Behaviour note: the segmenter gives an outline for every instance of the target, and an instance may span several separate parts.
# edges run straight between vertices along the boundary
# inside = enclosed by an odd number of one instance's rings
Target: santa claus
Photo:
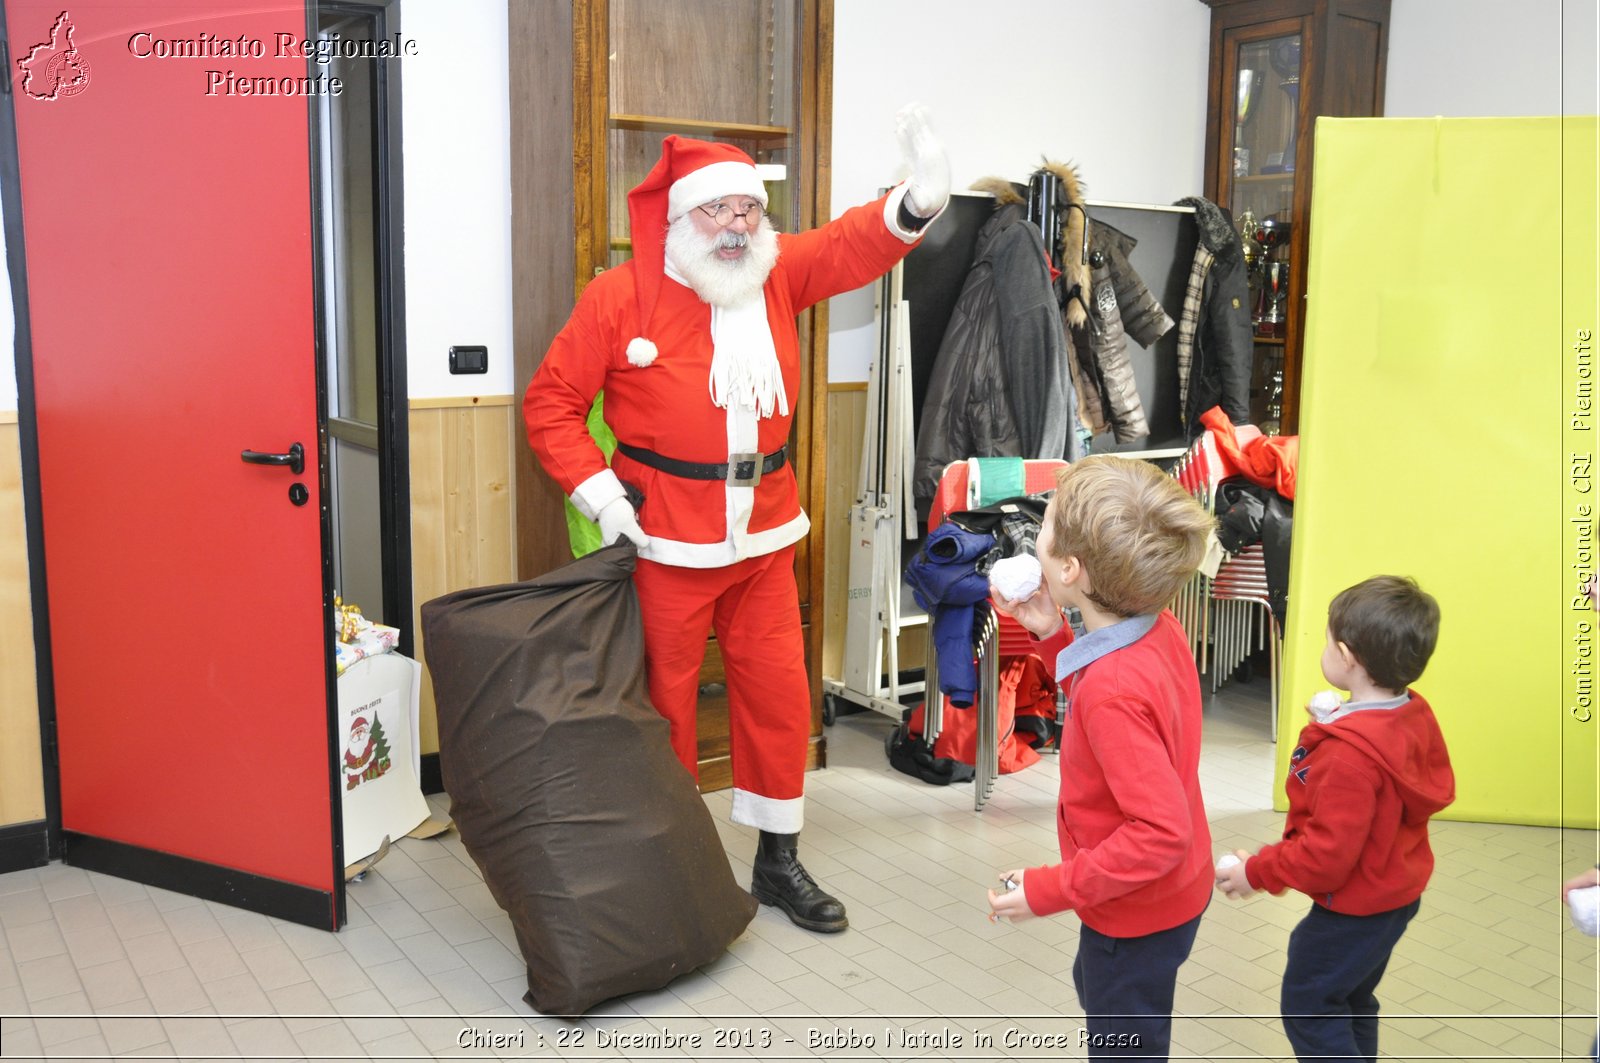
[[[697,680],[710,630],[717,635],[727,680],[733,793],[731,819],[760,830],[751,893],[807,929],[832,933],[848,926],[843,904],[818,886],[797,858],[811,709],[794,569],[794,546],[808,531],[787,449],[801,368],[795,315],[825,298],[866,285],[904,257],[949,198],[948,162],[919,107],[898,114],[897,129],[912,175],[887,195],[806,233],[779,234],[766,214],[768,195],[752,159],[736,146],[668,136],[654,170],[628,195],[634,258],[591,282],[530,383],[523,406],[530,442],[543,466],[585,515],[598,521],[605,544],[626,537],[639,547],[634,580],[642,610],[650,698],[670,723],[673,749],[692,774],[697,770]],[[611,468],[584,426],[592,402],[604,388],[606,419],[619,443]],[[638,510],[623,486],[626,480],[643,494]]]
[[[348,745],[344,753],[344,769],[347,779],[347,790],[357,787],[363,773],[372,763],[375,750],[375,738],[371,733],[368,722],[365,717],[357,716],[352,722]]]

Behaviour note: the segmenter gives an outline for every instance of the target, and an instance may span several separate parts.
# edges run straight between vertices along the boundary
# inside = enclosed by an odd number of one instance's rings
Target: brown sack
[[[717,958],[753,919],[758,903],[736,884],[715,828],[693,780],[671,751],[668,725],[648,701],[640,611],[633,585],[634,547],[622,544],[600,550],[533,581],[458,591],[423,604],[420,622],[437,705],[441,769],[456,826],[496,900],[508,912],[529,971],[527,1001],[542,1013],[576,1015],[615,995],[654,989]]]

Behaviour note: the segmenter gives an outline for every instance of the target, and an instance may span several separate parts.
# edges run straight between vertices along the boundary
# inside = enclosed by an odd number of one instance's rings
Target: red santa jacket
[[[1454,779],[1443,737],[1427,702],[1413,691],[1409,702],[1397,708],[1357,711],[1330,724],[1309,723],[1301,732],[1286,781],[1289,808],[1282,842],[1266,847],[1245,863],[1250,885],[1278,894],[1291,887],[1331,910],[1348,915],[1366,915],[1393,910],[1419,898],[1431,875],[1433,859],[1426,826],[1430,817],[1454,801]]]
[[[647,331],[639,321],[632,260],[591,281],[531,381],[522,405],[530,443],[545,469],[589,518],[623,493],[619,478],[638,486],[646,497],[638,518],[651,542],[640,555],[657,562],[695,568],[718,567],[785,547],[805,536],[810,524],[801,508],[791,460],[751,488],[679,477],[645,466],[618,451],[612,473],[584,425],[596,393],[605,389],[605,419],[619,441],[681,461],[722,464],[738,452],[774,453],[789,440],[793,409],[802,401],[796,315],[824,298],[860,287],[884,273],[908,253],[920,235],[902,230],[896,216],[904,192],[901,186],[879,201],[854,208],[832,222],[795,235],[781,234],[779,258],[764,287],[766,313],[791,411],[765,418],[733,401],[725,411],[712,403],[708,383],[712,356],[711,309],[687,286],[666,277]],[[651,365],[635,366],[625,356],[630,339],[648,334],[660,352]]]

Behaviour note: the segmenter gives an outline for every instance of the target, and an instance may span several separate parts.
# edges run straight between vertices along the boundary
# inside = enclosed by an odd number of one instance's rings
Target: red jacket
[[[1027,870],[1023,884],[1030,909],[1038,916],[1075,908],[1084,924],[1111,937],[1136,937],[1175,927],[1199,915],[1207,905],[1214,880],[1210,837],[1198,776],[1203,706],[1195,664],[1183,629],[1172,614],[1164,610],[1143,638],[1092,661],[1077,674],[1062,738],[1057,824],[1062,863]],[[1039,644],[1041,655],[1052,665],[1070,636],[1057,635]]]
[[[1235,427],[1221,407],[1213,407],[1200,415],[1200,423],[1212,432],[1219,451],[1253,483],[1273,490],[1284,498],[1293,500],[1295,496],[1298,458],[1298,436],[1255,436],[1241,443],[1236,437]]]
[[[648,332],[660,353],[649,366],[631,364],[625,352],[631,339],[642,334],[632,260],[598,275],[587,287],[530,382],[522,404],[529,441],[542,466],[587,518],[624,493],[618,477],[639,486],[646,498],[637,518],[651,541],[640,556],[662,563],[697,568],[721,567],[747,557],[764,555],[802,539],[810,525],[798,498],[793,457],[753,488],[677,477],[643,465],[618,451],[613,475],[585,423],[597,392],[605,390],[604,418],[619,440],[684,462],[724,463],[732,450],[771,454],[788,442],[794,412],[805,404],[795,315],[822,300],[859,287],[882,275],[909,252],[920,234],[902,232],[893,220],[904,193],[904,184],[882,199],[847,211],[839,218],[799,234],[779,234],[780,256],[764,287],[767,317],[791,412],[762,418],[732,402],[726,410],[714,406],[707,389],[712,355],[711,308],[685,285],[664,276]],[[730,439],[748,437],[749,447],[730,447]]]
[[[1411,700],[1398,708],[1358,711],[1327,725],[1312,723],[1302,729],[1286,783],[1289,808],[1282,842],[1265,847],[1245,864],[1250,885],[1276,894],[1290,888],[1310,895],[1316,903],[1341,914],[1368,915],[1399,908],[1418,898],[1432,875],[1433,859],[1427,831],[1428,818],[1454,801],[1454,779],[1443,737],[1431,709],[1421,696],[1410,690]]]

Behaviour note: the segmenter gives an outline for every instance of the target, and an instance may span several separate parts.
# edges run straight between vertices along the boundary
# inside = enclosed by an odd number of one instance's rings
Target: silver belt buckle
[[[753,488],[759,484],[762,476],[762,468],[765,458],[759,451],[734,453],[729,455],[728,465],[727,484],[731,487],[746,487]]]

